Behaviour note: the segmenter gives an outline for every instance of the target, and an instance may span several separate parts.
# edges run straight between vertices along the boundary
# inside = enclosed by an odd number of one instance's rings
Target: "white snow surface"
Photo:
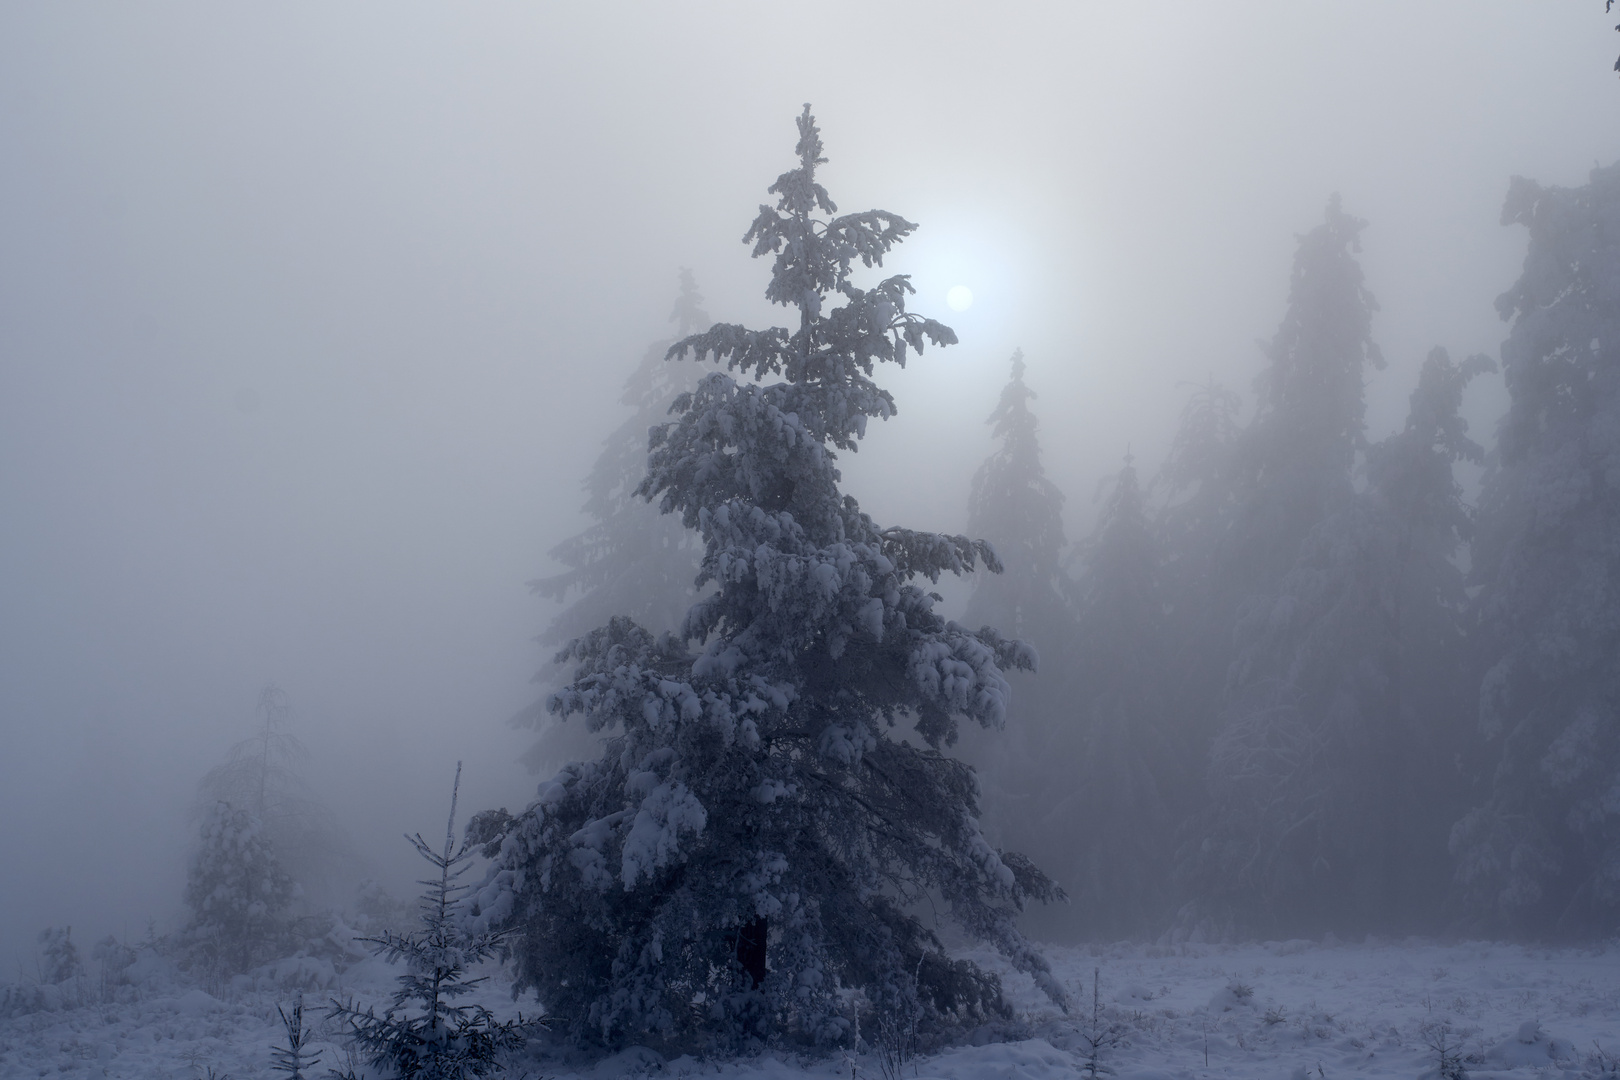
[[[1001,971],[1023,1027],[1014,1041],[993,1041],[985,1031],[973,1042],[907,1061],[902,1075],[927,1080],[1041,1080],[1082,1076],[1094,970],[1099,973],[1101,1024],[1117,1033],[1101,1064],[1120,1080],[1159,1080],[1228,1077],[1291,1080],[1338,1077],[1414,1079],[1435,1074],[1434,1034],[1445,1024],[1472,1079],[1620,1076],[1620,942],[1578,950],[1485,943],[1441,944],[1414,941],[1341,945],[1329,941],[1239,945],[1048,947],[1056,972],[1082,1005],[1067,1017],[1055,1011],[1029,978],[1011,972],[990,949],[969,952],[974,961]],[[45,996],[54,1007],[0,1019],[0,1077],[120,1078],[143,1080],[272,1078],[269,1050],[283,1038],[275,1006],[289,1004],[296,985],[306,988],[306,1019],[320,1031],[319,1005],[335,993],[383,1004],[398,972],[373,958],[338,973],[323,961],[283,961],[208,992],[161,963],[137,966],[135,984],[118,988],[117,1000],[73,1007],[69,992]],[[870,1055],[801,1059],[776,1053],[738,1061],[667,1060],[643,1048],[584,1065],[544,1054],[515,1063],[510,1075],[575,1080],[639,1076],[778,1080],[785,1077],[882,1077],[880,1062]],[[478,996],[501,1016],[515,1012],[498,969]],[[349,1063],[327,1031],[313,1048],[324,1056],[313,1077]]]

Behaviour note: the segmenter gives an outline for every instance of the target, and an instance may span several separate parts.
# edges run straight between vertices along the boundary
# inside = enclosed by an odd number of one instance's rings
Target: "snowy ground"
[[[1093,969],[1100,971],[1103,1030],[1115,1040],[1102,1061],[1122,1080],[1213,1077],[1270,1078],[1392,1077],[1413,1080],[1435,1068],[1437,1033],[1457,1042],[1471,1077],[1614,1077],[1620,1055],[1620,949],[1550,950],[1491,944],[1331,945],[1291,942],[1241,946],[1054,948],[1048,954],[1086,1007],[1082,1018],[1057,1015],[1028,981],[1009,976],[1008,986],[1031,1034],[1020,1041],[961,1047],[907,1063],[903,1075],[968,1080],[1075,1077],[1083,1066]],[[324,962],[284,963],[283,969],[211,994],[188,984],[154,957],[139,963],[120,1003],[46,1009],[0,1020],[0,1077],[126,1078],[133,1080],[270,1077],[269,1047],[280,1037],[275,1007],[291,996],[270,986],[308,982],[312,1004],[335,992],[380,1001],[391,988],[392,971],[374,959],[358,963],[338,978]],[[770,1057],[719,1066],[631,1051],[582,1072],[536,1062],[531,1076],[601,1080],[619,1076],[716,1076],[740,1080],[772,1080],[792,1076],[876,1078],[883,1072],[874,1057],[803,1062]],[[327,1043],[320,1069],[345,1063],[341,1050]],[[490,1001],[511,1007],[492,985]]]

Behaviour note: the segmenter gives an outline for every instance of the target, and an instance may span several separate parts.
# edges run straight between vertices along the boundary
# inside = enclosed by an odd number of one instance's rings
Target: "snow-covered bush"
[[[778,205],[763,208],[746,236],[757,256],[775,256],[767,298],[797,310],[797,329],[719,325],[676,344],[669,355],[710,357],[748,378],[713,373],[675,401],[679,420],[655,431],[643,493],[704,536],[701,584],[716,587],[689,610],[680,637],[658,636],[622,616],[574,641],[563,655],[576,666],[572,683],[549,701],[553,713],[580,716],[605,738],[601,758],[564,767],[517,817],[481,817],[477,836],[496,856],[476,905],[489,925],[516,929],[517,977],[580,1042],[725,1049],[777,1038],[833,1045],[852,1035],[839,990],[856,987],[881,1010],[896,996],[914,995],[927,1033],[1004,1010],[997,977],[950,956],[914,907],[931,901],[974,938],[992,942],[1060,1002],[1065,994],[1014,922],[1027,901],[1059,895],[1027,858],[996,850],[980,833],[975,773],[945,753],[961,719],[996,728],[1005,716],[1010,692],[1002,668],[1033,666],[1032,651],[989,628],[973,631],[942,619],[919,579],[1000,565],[984,541],[879,526],[840,490],[836,452],[854,452],[869,419],[892,416],[895,401],[872,380],[875,365],[956,341],[950,328],[906,311],[907,277],[856,286],[856,264],[874,268],[915,226],[886,210],[840,215],[815,176],[823,144],[808,108],[799,119],[798,165],[770,187]]]
[[[47,927],[37,936],[41,947],[39,970],[40,981],[49,984],[60,984],[83,975],[84,967],[76,945],[71,941],[71,927]]]

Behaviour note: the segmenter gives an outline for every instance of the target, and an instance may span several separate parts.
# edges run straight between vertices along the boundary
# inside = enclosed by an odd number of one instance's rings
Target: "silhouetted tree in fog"
[[[189,869],[184,898],[192,916],[180,937],[182,956],[215,978],[244,971],[277,955],[288,929],[286,913],[294,893],[294,880],[283,870],[261,821],[249,811],[219,801],[204,821]]]
[[[1364,384],[1367,368],[1383,369],[1384,360],[1371,338],[1371,318],[1378,305],[1366,288],[1357,257],[1363,221],[1344,212],[1337,194],[1330,199],[1323,223],[1300,238],[1294,261],[1287,310],[1276,335],[1266,347],[1267,364],[1256,380],[1257,413],[1234,447],[1236,498],[1232,527],[1220,546],[1219,559],[1240,604],[1249,596],[1270,590],[1290,569],[1307,535],[1342,504],[1352,490],[1351,471],[1357,451],[1365,445]]]
[[[1238,629],[1240,650],[1230,681],[1227,722],[1212,751],[1212,775],[1221,829],[1212,838],[1226,859],[1220,884],[1246,903],[1248,925],[1279,933],[1337,930],[1434,928],[1446,882],[1445,836],[1463,788],[1454,760],[1464,741],[1464,580],[1453,559],[1471,532],[1471,519],[1453,475],[1454,462],[1483,456],[1457,413],[1468,381],[1491,364],[1481,356],[1456,365],[1438,348],[1423,365],[1405,429],[1367,450],[1368,488],[1344,500],[1308,537],[1295,564],[1268,602],[1252,604]]]
[[[1217,546],[1210,604],[1232,612],[1231,657],[1209,761],[1210,808],[1192,825],[1182,863],[1183,878],[1197,900],[1186,917],[1271,926],[1321,917],[1334,854],[1322,848],[1322,756],[1329,744],[1326,701],[1309,697],[1319,689],[1301,682],[1296,655],[1315,617],[1335,608],[1330,582],[1343,570],[1330,520],[1354,513],[1351,468],[1364,439],[1364,371],[1384,364],[1369,332],[1374,305],[1355,257],[1364,222],[1344,213],[1335,195],[1321,225],[1299,239],[1286,314],[1267,350],[1268,364],[1258,379],[1257,416],[1234,444],[1231,524]]]
[[[1071,606],[1072,585],[1060,562],[1066,545],[1062,521],[1064,495],[1046,475],[1041,459],[1037,419],[1029,404],[1037,397],[1024,381],[1025,363],[1020,349],[1012,356],[1010,377],[988,419],[999,445],[980,467],[973,480],[968,507],[968,532],[990,540],[1003,564],[1003,573],[979,575],[962,619],[965,625],[990,625],[1005,628],[1053,660],[1046,673],[1018,676],[1006,731],[968,732],[963,753],[975,762],[984,790],[985,815],[1003,837],[1016,838],[1022,847],[1041,844],[1038,829],[1051,807],[1050,792],[1041,789],[1042,778],[1061,783],[1049,770],[1055,733],[1070,720],[1065,695],[1069,688],[1063,673],[1075,646],[1075,626]]]
[[[1151,484],[1163,504],[1153,518],[1159,546],[1164,553],[1166,582],[1177,597],[1212,597],[1217,591],[1218,555],[1236,516],[1238,489],[1236,470],[1237,447],[1242,431],[1237,418],[1242,404],[1238,395],[1211,377],[1206,383],[1195,386],[1184,407],[1168,457]]]
[[[1026,366],[1020,349],[1012,357],[1010,378],[988,420],[1000,444],[975,474],[969,498],[968,530],[992,542],[1005,569],[999,574],[981,577],[976,584],[963,621],[993,623],[1060,656],[1072,643],[1072,618],[1066,594],[1071,583],[1059,563],[1066,543],[1062,521],[1064,495],[1046,475],[1041,460],[1037,420],[1029,406],[1036,395],[1024,382]]]
[[[1531,931],[1612,934],[1620,924],[1620,165],[1593,170],[1584,188],[1544,188],[1520,177],[1511,182],[1502,222],[1529,228],[1529,248],[1520,280],[1496,302],[1501,315],[1514,321],[1501,353],[1510,407],[1499,428],[1498,458],[1487,476],[1481,503],[1481,531],[1474,550],[1482,654],[1487,665],[1480,691],[1481,730],[1500,749],[1487,800],[1458,823],[1451,843],[1475,913],[1487,924]]]
[[[696,535],[673,516],[663,514],[635,491],[646,474],[649,430],[665,421],[675,397],[695,382],[691,367],[667,361],[672,338],[653,343],[634,372],[627,379],[619,401],[634,411],[607,439],[583,486],[588,494],[583,508],[594,523],[551,549],[550,557],[569,568],[563,573],[531,582],[531,590],[554,601],[573,599],[539,638],[542,644],[560,647],[602,625],[615,614],[625,614],[655,633],[675,631],[693,599],[700,552]],[[680,291],[670,316],[681,339],[710,325],[690,270],[680,271]],[[541,727],[546,715],[544,696],[513,718],[520,726]],[[542,740],[525,757],[531,768],[538,768],[555,748]],[[536,681],[556,684],[554,675],[543,671]]]
[[[1203,763],[1216,727],[1228,664],[1235,601],[1223,554],[1238,511],[1237,451],[1243,431],[1238,422],[1241,401],[1237,394],[1212,378],[1194,387],[1183,409],[1168,457],[1151,484],[1156,509],[1150,514],[1154,547],[1159,557],[1158,590],[1164,608],[1160,687],[1169,718],[1166,736],[1184,760]],[[1191,818],[1203,806],[1201,781],[1182,785],[1175,799],[1177,821]]]
[[[931,896],[972,937],[990,941],[1060,1001],[1064,993],[1013,923],[1027,899],[1053,896],[1052,884],[1023,857],[994,850],[980,834],[973,771],[942,753],[960,719],[1000,725],[1009,693],[1001,668],[1029,666],[1029,649],[990,630],[971,632],[938,616],[931,593],[913,581],[997,563],[983,541],[877,526],[839,486],[836,451],[854,452],[869,420],[893,415],[893,398],[872,381],[874,365],[956,340],[950,328],[906,311],[907,277],[890,277],[864,290],[851,279],[857,263],[873,268],[915,226],[885,210],[841,215],[815,177],[823,148],[808,106],[799,120],[798,165],[771,185],[778,204],[762,208],[746,236],[757,256],[775,256],[767,298],[798,310],[798,327],[756,331],[724,324],[676,344],[671,354],[710,355],[753,380],[712,373],[676,402],[680,420],[656,433],[643,490],[704,535],[703,577],[718,588],[691,608],[677,640],[618,617],[574,644],[575,680],[552,700],[553,710],[582,717],[607,740],[600,759],[565,767],[505,830],[479,906],[495,924],[519,928],[518,977],[578,1039],[717,1046],[773,1037],[836,1042],[849,1038],[849,1012],[838,987],[859,989],[871,1007],[934,1030],[1003,1010],[997,978],[949,954],[910,906]]]
[[[262,688],[255,709],[252,734],[232,746],[226,761],[210,770],[199,782],[193,817],[199,821],[211,818],[220,802],[250,814],[275,852],[278,864],[306,891],[325,900],[335,900],[353,869],[353,852],[349,840],[329,809],[310,789],[303,772],[310,753],[290,729],[293,711],[286,694],[273,684]]]
[[[1039,833],[1065,850],[1049,855],[1051,867],[1071,894],[1072,920],[1088,938],[1114,939],[1162,929],[1168,914],[1168,881],[1174,829],[1188,803],[1185,794],[1197,774],[1184,734],[1171,728],[1167,684],[1167,622],[1160,576],[1161,559],[1133,459],[1129,456],[1113,479],[1098,525],[1080,550],[1083,560],[1077,588],[1078,638],[1073,656],[1065,663],[1067,708],[1059,715],[1049,765],[1061,761],[1066,782],[1052,794]]]

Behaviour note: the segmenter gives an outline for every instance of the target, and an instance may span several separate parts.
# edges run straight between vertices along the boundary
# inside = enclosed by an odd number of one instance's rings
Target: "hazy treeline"
[[[1014,570],[979,584],[969,617],[1016,627],[1042,650],[1044,673],[1020,684],[1012,745],[986,759],[994,819],[1071,889],[1075,904],[1037,916],[1052,935],[1096,937],[1162,933],[1215,937],[1458,930],[1554,937],[1612,933],[1620,899],[1619,667],[1620,419],[1620,169],[1608,168],[1574,191],[1514,181],[1502,219],[1530,231],[1523,277],[1496,302],[1511,327],[1501,355],[1510,406],[1489,448],[1472,438],[1458,411],[1470,379],[1497,366],[1490,357],[1453,358],[1437,346],[1423,362],[1403,429],[1376,443],[1365,438],[1363,386],[1384,361],[1370,333],[1375,303],[1356,260],[1361,223],[1332,199],[1322,223],[1299,239],[1284,318],[1269,342],[1247,423],[1238,391],[1212,382],[1189,395],[1169,457],[1146,482],[1127,455],[1095,529],[1062,563],[1061,493],[1044,477],[1020,358],[993,421],[1003,444],[976,480],[971,526],[996,541]],[[1460,461],[1487,466],[1479,504],[1465,503],[1454,469]]]
[[[1497,361],[1434,349],[1422,363],[1403,429],[1375,443],[1366,438],[1364,387],[1386,365],[1371,332],[1377,304],[1357,260],[1362,222],[1334,200],[1296,249],[1283,320],[1265,344],[1265,368],[1249,389],[1211,381],[1190,390],[1168,458],[1140,463],[1127,453],[1105,488],[1095,530],[1074,543],[1063,534],[1064,494],[1043,468],[1036,396],[1020,353],[990,418],[997,447],[973,480],[968,532],[992,540],[1007,570],[980,578],[962,621],[1030,640],[1041,656],[1040,673],[1018,677],[1006,733],[972,734],[961,752],[977,764],[987,824],[1005,845],[1027,852],[1066,888],[1073,902],[1029,914],[1032,930],[1056,938],[1275,936],[1463,931],[1563,937],[1613,932],[1620,895],[1620,750],[1614,740],[1620,701],[1620,436],[1620,169],[1606,168],[1572,191],[1515,180],[1502,219],[1530,232],[1524,275],[1497,303],[1510,328],[1500,359],[1511,404],[1492,441],[1460,418],[1464,389]],[[588,484],[594,526],[553,553],[571,570],[536,587],[573,603],[547,637],[556,644],[618,612],[627,596],[649,630],[678,630],[699,552],[633,493],[645,467],[641,446],[692,365],[664,365],[659,342],[626,386],[635,414],[608,442]],[[674,315],[683,334],[704,325],[689,276]],[[1482,497],[1470,505],[1455,474],[1459,462],[1485,466]]]

